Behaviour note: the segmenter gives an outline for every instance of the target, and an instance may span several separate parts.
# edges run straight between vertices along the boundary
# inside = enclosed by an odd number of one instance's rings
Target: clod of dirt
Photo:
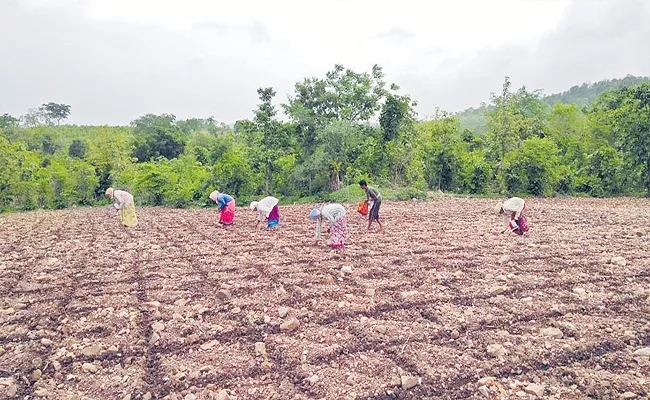
[[[573,292],[579,296],[583,296],[586,292],[586,289],[579,287],[577,287],[573,289]]]
[[[367,296],[373,297],[375,295],[376,291],[374,288],[366,288],[366,290],[365,292]]]
[[[382,334],[386,334],[387,330],[387,327],[383,325],[378,325],[374,328],[378,333]]]
[[[479,379],[477,383],[480,385],[490,386],[494,384],[496,380],[496,378],[494,377],[488,376],[490,377],[486,377]]]
[[[638,349],[634,351],[633,355],[637,356],[646,357],[650,357],[650,347],[648,347],[644,348]]]
[[[47,266],[51,266],[55,265],[58,261],[58,259],[53,257],[47,257],[42,261],[42,265]]]
[[[626,258],[618,256],[616,257],[611,258],[610,263],[618,266],[625,267],[627,264]]]
[[[158,341],[159,341],[161,337],[160,336],[157,332],[154,332],[151,336],[150,341],[149,339],[149,344],[153,346],[154,345],[156,345]]]
[[[47,389],[37,389],[39,390],[35,390],[34,393],[37,397],[48,397],[49,395],[49,393]]]
[[[160,332],[164,330],[165,328],[165,324],[159,321],[157,321],[152,324],[152,329],[157,332]]]
[[[255,345],[255,352],[257,356],[265,356],[267,355],[266,344],[263,342],[256,342]]]
[[[488,398],[492,397],[491,396],[490,392],[488,388],[489,387],[484,386],[480,386],[478,389],[479,393],[485,397]]]
[[[142,400],[151,400],[152,396],[153,395],[149,392],[148,392],[143,395]]]
[[[92,345],[88,347],[87,347],[82,350],[82,354],[86,356],[94,357],[99,355],[101,351],[101,346],[97,345]]]
[[[180,322],[184,322],[185,320],[185,319],[182,315],[178,313],[174,313],[172,316],[172,319],[175,321]]]
[[[30,379],[35,382],[39,380],[42,376],[42,371],[39,369],[35,369],[30,375]]]
[[[550,337],[556,339],[560,339],[563,337],[563,333],[560,329],[552,327],[548,328],[541,329],[541,332],[542,336],[546,337]]]
[[[216,296],[219,300],[224,301],[230,300],[232,298],[232,294],[229,290],[225,289],[220,289],[222,290],[217,291]]]
[[[490,294],[493,295],[497,295],[502,293],[509,289],[508,288],[507,286],[495,286],[490,289]]]
[[[209,350],[219,343],[217,340],[212,340],[202,344],[200,347],[203,350]]]
[[[487,346],[487,352],[490,356],[495,357],[501,357],[507,355],[508,352],[503,345],[499,344],[491,344]]]
[[[545,388],[541,385],[533,383],[531,383],[523,390],[527,393],[530,394],[535,395],[538,397],[542,397],[544,394]]]
[[[216,393],[216,394],[214,397],[215,400],[232,400],[232,397],[226,392],[227,391],[223,389]]]
[[[92,373],[93,373],[97,372],[98,368],[95,364],[89,363],[85,363],[82,365],[82,369],[87,372]]]
[[[420,385],[422,381],[420,377],[407,375],[402,375],[401,377],[401,381],[402,389],[407,390],[416,386]]]
[[[283,332],[292,332],[297,330],[300,326],[300,322],[294,317],[280,325],[280,330]]]
[[[15,303],[13,306],[14,309],[19,310],[25,309],[28,306],[24,303],[22,303],[18,302],[20,303]]]
[[[181,299],[177,299],[174,303],[174,305],[179,307],[183,307],[187,304],[187,300],[186,300],[182,298]]]
[[[289,312],[289,308],[287,307],[282,306],[278,308],[278,314],[280,318],[282,318],[286,317]]]
[[[508,255],[503,255],[505,256],[501,256],[498,261],[499,261],[500,264],[502,264],[506,263],[511,260],[511,257]]]

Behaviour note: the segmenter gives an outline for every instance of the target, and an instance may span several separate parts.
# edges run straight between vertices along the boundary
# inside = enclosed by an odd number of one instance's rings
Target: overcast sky
[[[278,93],[278,102],[284,102],[296,82],[308,76],[321,77],[337,63],[358,71],[369,71],[375,62],[383,67],[388,82],[394,82],[419,101],[418,111],[421,117],[432,114],[436,106],[448,111],[458,111],[488,100],[490,92],[499,92],[504,76],[509,75],[514,85],[555,93],[584,82],[633,75],[650,75],[650,0],[641,0],[375,0],[230,0],[0,0],[0,112],[17,116],[45,102],[58,102],[72,105],[72,124],[125,124],[145,113],[172,113],[181,118],[212,116],[228,124],[249,117],[257,102],[256,87],[273,86]]]

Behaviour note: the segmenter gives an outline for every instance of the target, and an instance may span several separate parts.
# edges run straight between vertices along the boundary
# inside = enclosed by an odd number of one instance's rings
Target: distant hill
[[[581,107],[590,105],[597,99],[599,95],[608,90],[621,87],[633,86],[641,83],[650,81],[650,77],[639,77],[628,75],[625,78],[617,79],[605,80],[593,83],[584,83],[579,86],[574,86],[565,92],[548,95],[543,97],[543,100],[551,106],[559,102],[566,104],[575,104]],[[486,115],[487,107],[482,106],[477,108],[469,108],[455,114],[459,119],[461,124],[461,128],[470,130],[478,134],[483,134],[487,129],[487,119]]]

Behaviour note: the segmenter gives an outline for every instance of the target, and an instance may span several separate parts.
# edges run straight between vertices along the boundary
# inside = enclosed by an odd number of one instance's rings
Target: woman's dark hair
[[[362,186],[367,186],[367,182],[366,181],[362,179],[362,180],[359,181],[359,185]]]

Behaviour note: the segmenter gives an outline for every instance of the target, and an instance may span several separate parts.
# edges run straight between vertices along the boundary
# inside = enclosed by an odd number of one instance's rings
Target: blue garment
[[[221,210],[223,210],[229,202],[235,200],[231,196],[227,194],[222,193],[217,196],[217,202],[219,205]]]

